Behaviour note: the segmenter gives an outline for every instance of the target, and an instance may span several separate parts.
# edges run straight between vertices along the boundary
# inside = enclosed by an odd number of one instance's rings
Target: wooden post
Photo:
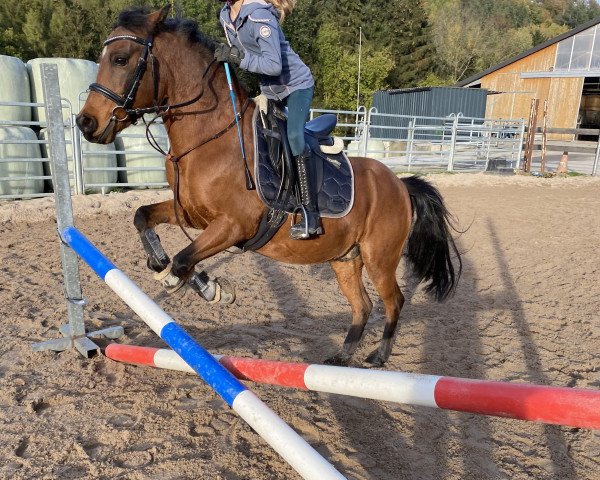
[[[542,139],[541,160],[541,168],[540,170],[542,174],[545,173],[546,167],[546,162],[547,140],[547,128],[548,106],[548,100],[545,100],[544,104],[543,117]]]
[[[523,164],[523,172],[530,172],[533,148],[535,137],[537,125],[537,112],[539,104],[539,99],[533,98],[531,104],[527,135],[526,140],[525,156]]]

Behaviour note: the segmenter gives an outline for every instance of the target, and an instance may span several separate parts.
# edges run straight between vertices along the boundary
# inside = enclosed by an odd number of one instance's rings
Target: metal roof
[[[390,95],[420,92],[431,91],[434,89],[462,89],[458,86],[441,86],[437,87],[425,86],[420,87],[414,87],[410,88],[394,89],[380,90],[375,93],[384,92]]]
[[[544,42],[521,54],[511,58],[501,63],[491,67],[481,72],[459,82],[454,86],[459,87],[464,87],[487,75],[518,61],[530,55],[546,48],[565,39],[575,35],[583,31],[600,23],[600,16],[599,16],[581,25],[558,36],[552,38]]]

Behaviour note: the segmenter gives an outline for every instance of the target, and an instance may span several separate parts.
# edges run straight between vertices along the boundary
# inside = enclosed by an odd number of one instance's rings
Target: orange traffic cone
[[[568,173],[567,165],[568,163],[568,152],[564,151],[558,166],[555,173],[559,174],[563,174]]]

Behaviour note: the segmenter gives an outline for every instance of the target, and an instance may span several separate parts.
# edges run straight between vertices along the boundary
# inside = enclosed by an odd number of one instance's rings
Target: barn
[[[459,82],[456,86],[472,88],[482,88],[489,91],[485,114],[487,118],[529,118],[532,98],[539,99],[538,119],[541,116],[545,101],[548,100],[548,126],[556,128],[600,128],[600,16],[593,20],[545,42],[519,55]]]

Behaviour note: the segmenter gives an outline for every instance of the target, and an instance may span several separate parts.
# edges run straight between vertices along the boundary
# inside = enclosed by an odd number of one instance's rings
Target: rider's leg
[[[295,90],[286,99],[286,104],[288,108],[288,115],[287,132],[291,151],[295,159],[302,203],[306,212],[306,219],[303,214],[302,220],[291,227],[290,237],[294,239],[305,239],[313,235],[322,233],[322,228],[317,206],[317,195],[310,152],[304,138],[304,125],[308,118],[314,90],[312,87],[307,89]]]

